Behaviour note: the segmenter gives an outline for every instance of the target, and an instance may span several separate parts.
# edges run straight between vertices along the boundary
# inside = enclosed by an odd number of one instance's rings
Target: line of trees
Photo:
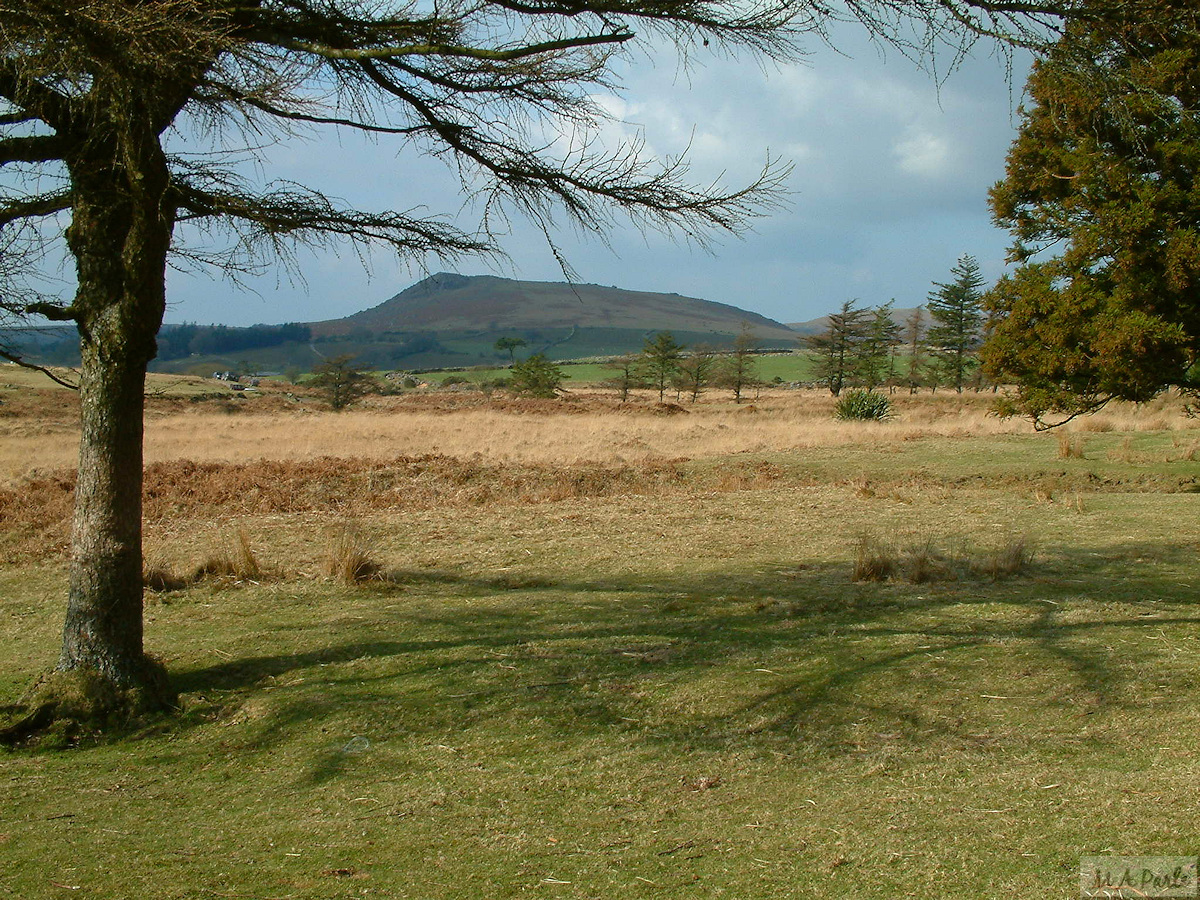
[[[965,387],[983,387],[977,352],[984,339],[983,280],[976,259],[964,254],[951,270],[953,278],[947,283],[935,283],[924,306],[917,307],[902,321],[895,320],[894,300],[873,308],[860,308],[855,300],[848,300],[831,316],[824,332],[804,338],[803,343],[816,354],[816,380],[838,397],[846,387],[861,387],[871,390],[884,386],[906,385],[912,392],[921,387],[949,387],[961,393]]]
[[[677,342],[670,331],[661,331],[646,339],[641,353],[629,353],[615,359],[612,364],[615,374],[604,382],[605,386],[615,389],[624,403],[635,388],[657,390],[659,402],[663,402],[668,391],[674,391],[677,399],[687,398],[694,403],[707,390],[714,387],[732,390],[735,402],[740,403],[748,389],[760,383],[757,377],[755,352],[759,343],[750,326],[744,323],[730,350],[721,351],[701,343],[691,347]]]

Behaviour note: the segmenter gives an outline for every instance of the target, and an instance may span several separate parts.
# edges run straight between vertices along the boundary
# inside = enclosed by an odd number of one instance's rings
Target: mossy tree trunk
[[[73,527],[69,598],[58,670],[90,670],[122,694],[136,693],[140,706],[162,706],[172,701],[160,668],[148,661],[143,651],[142,584],[142,495],[144,380],[148,364],[156,352],[156,335],[165,311],[165,268],[174,222],[169,169],[149,116],[134,108],[109,130],[90,122],[90,136],[67,161],[73,184],[73,217],[67,238],[76,262],[78,285],[71,311],[81,336],[81,441]]]

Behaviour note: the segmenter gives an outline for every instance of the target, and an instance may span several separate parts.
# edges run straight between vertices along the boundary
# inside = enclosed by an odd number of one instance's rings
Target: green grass
[[[185,701],[179,718],[141,734],[64,751],[1,755],[0,897],[323,898],[677,897],[1077,897],[1080,855],[1194,853],[1200,676],[1196,497],[1160,481],[1105,483],[1144,469],[1158,478],[1195,472],[1193,461],[1166,462],[1166,436],[1090,435],[1086,460],[1054,460],[1053,437],[917,442],[883,450],[775,455],[771,464],[807,475],[767,490],[640,497],[390,515],[359,523],[389,578],[354,588],[316,579],[328,521],[301,516],[242,521],[267,567],[284,574],[257,584],[212,580],[148,599],[148,646],[166,657]],[[0,571],[0,706],[11,703],[55,653],[66,585],[58,566]],[[1036,551],[1029,571],[998,582],[957,569],[954,581],[854,583],[854,542],[864,534],[932,544],[964,559],[1022,534]],[[196,526],[174,522],[151,530],[153,548],[184,566]],[[1062,469],[1079,482],[1069,496],[1032,492],[1038,471]]]
[[[809,381],[813,376],[813,363],[808,354],[801,353],[775,354],[756,357],[757,376],[764,382],[770,382],[777,377],[786,382]],[[616,370],[604,363],[567,361],[558,363],[566,375],[566,381],[584,385],[594,385],[614,377]],[[421,379],[439,382],[452,375],[465,378],[475,383],[509,377],[508,367],[486,368],[481,367],[462,371],[437,371],[421,374]]]

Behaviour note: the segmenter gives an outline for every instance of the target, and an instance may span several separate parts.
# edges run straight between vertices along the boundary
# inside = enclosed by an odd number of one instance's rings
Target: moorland
[[[0,757],[0,893],[23,898],[645,897],[830,898],[1078,896],[1081,855],[1191,855],[1200,815],[1196,734],[1200,733],[1199,428],[1174,398],[1110,409],[1051,434],[989,415],[990,394],[898,394],[886,422],[836,423],[827,391],[771,390],[740,406],[715,390],[695,404],[665,405],[578,385],[556,402],[430,389],[367,399],[339,414],[299,387],[266,385],[258,396],[237,399],[212,381],[152,380],[146,443],[147,646],[167,663],[182,697],[178,715],[119,736],[78,736],[69,750],[10,750]],[[0,396],[0,713],[55,659],[63,612],[76,417],[74,395],[3,368]]]

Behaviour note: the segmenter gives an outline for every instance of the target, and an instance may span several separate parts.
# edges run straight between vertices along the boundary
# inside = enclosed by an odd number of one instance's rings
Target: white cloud
[[[949,143],[944,137],[922,132],[896,143],[893,150],[899,168],[909,174],[928,179],[933,179],[945,176],[951,165],[951,148]]]

